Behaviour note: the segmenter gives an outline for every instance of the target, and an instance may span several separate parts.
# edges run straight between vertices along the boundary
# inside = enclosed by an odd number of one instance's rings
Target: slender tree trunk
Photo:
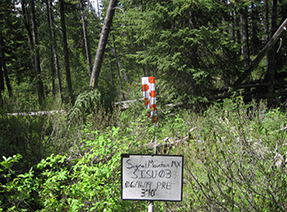
[[[0,55],[0,104],[1,108],[3,105],[3,101],[2,92],[5,90],[4,81],[3,73],[2,68],[2,59]]]
[[[35,66],[33,54],[32,34],[30,25],[29,21],[28,14],[26,7],[27,3],[26,4],[26,0],[21,0],[21,4],[23,16],[24,21],[23,19],[24,24],[27,34],[28,45],[30,50],[31,58],[32,65],[35,72],[36,67],[35,69],[34,65]]]
[[[63,101],[62,84],[60,72],[59,63],[58,55],[57,50],[57,44],[56,35],[53,22],[54,19],[52,14],[52,3],[50,0],[49,5],[50,16],[51,30],[52,39],[53,55],[55,64],[55,68],[57,80],[58,88],[58,93],[60,94],[61,100],[62,101]]]
[[[275,44],[268,53],[268,63],[266,72],[266,76],[268,81],[268,88],[267,101],[268,107],[272,107],[273,106],[274,88],[274,81],[275,63],[276,59],[275,57],[276,53],[277,45]],[[273,35],[276,31],[277,27],[277,0],[273,0],[272,11],[272,21],[271,32]]]
[[[6,83],[7,88],[8,90],[9,96],[13,96],[12,89],[10,82],[6,65],[5,57],[4,48],[4,43],[2,35],[0,33],[0,48],[1,64],[2,62],[1,66],[3,67],[4,72],[4,76]],[[1,71],[2,73],[2,69],[1,67]]]
[[[237,11],[234,12],[235,20],[235,25],[237,28],[241,28],[240,21],[240,17]],[[239,44],[243,42],[240,41],[242,40],[241,37],[241,30],[236,30],[236,40],[237,42],[235,43]],[[242,50],[239,50],[238,55],[241,55]]]
[[[267,43],[269,39],[269,18],[268,20],[269,9],[268,0],[264,0],[264,27],[265,35],[264,39]]]
[[[114,84],[113,78],[112,67],[112,60],[110,56],[109,57],[109,61],[110,71],[111,83]]]
[[[83,32],[84,43],[86,55],[86,57],[88,68],[88,72],[90,76],[92,71],[91,64],[91,60],[89,44],[87,36],[87,32],[85,19],[84,12],[84,5],[83,0],[81,0],[80,3],[80,5],[82,9],[82,16],[81,16]]]
[[[258,45],[257,38],[257,28],[258,26],[256,24],[256,20],[255,22],[257,15],[258,17],[257,10],[257,6],[255,6],[254,2],[251,2],[251,11],[252,9],[251,16],[252,32],[251,45],[251,49],[252,55],[256,55],[256,45]]]
[[[236,20],[235,22],[235,17],[233,16],[235,16],[233,11],[230,11],[231,23],[230,22],[231,32],[231,39],[232,39],[234,43],[236,43],[235,32],[235,31],[234,27],[236,23],[235,24]]]
[[[3,106],[3,102],[2,91],[0,89],[0,106],[2,107]]]
[[[68,90],[70,98],[70,100],[73,104],[73,95],[71,79],[70,69],[69,58],[68,47],[66,35],[66,31],[65,16],[64,4],[64,0],[60,0],[60,9],[61,23],[63,39],[63,47],[65,63],[66,77],[67,84],[68,86]]]
[[[242,45],[242,52],[244,63],[244,67],[248,67],[249,65],[249,52],[248,35],[248,31],[247,14],[247,7],[246,9],[245,7],[240,16],[241,25],[241,29]]]
[[[90,82],[90,86],[91,88],[95,88],[97,87],[100,73],[104,55],[104,52],[106,45],[108,37],[108,36],[112,22],[112,21],[114,14],[114,7],[116,6],[117,2],[117,0],[110,0],[109,2],[109,6],[108,6],[106,15],[104,21],[99,42],[93,67]]]
[[[40,105],[42,105],[44,98],[44,89],[42,80],[41,75],[40,61],[39,50],[38,46],[39,46],[37,27],[35,11],[35,4],[34,0],[32,0],[30,1],[31,5],[31,13],[32,27],[33,45],[33,53],[35,66],[34,64],[35,69],[36,81],[36,82],[38,94],[38,100]]]
[[[247,14],[247,8],[244,8],[241,12],[240,16],[241,30],[241,37],[242,51],[244,67],[248,67],[249,65],[249,50],[248,35],[248,31]],[[248,97],[250,92],[250,88],[245,88],[244,90],[245,96],[244,94],[245,100],[246,101],[250,100],[249,99]],[[250,80],[250,76],[247,80],[248,81]]]
[[[119,81],[121,93],[122,93],[123,101],[125,101],[125,96],[123,92],[123,88],[120,74],[119,64],[117,63],[116,62],[117,68],[117,70]],[[108,41],[109,46],[110,44],[111,49],[113,49],[112,52],[113,50],[116,55],[115,44],[113,39],[114,46],[114,50],[112,47],[111,43]]]
[[[285,20],[287,17],[287,1],[285,4],[281,5],[282,10],[281,11],[282,16],[282,20]]]
[[[55,83],[55,75],[56,71],[55,68],[55,64],[53,52],[53,45],[52,34],[51,21],[50,17],[51,15],[49,0],[47,0],[45,1],[47,8],[47,19],[49,35],[49,49],[50,47],[49,56],[50,64],[52,80],[52,92],[55,99],[56,90]]]
[[[119,59],[117,55],[115,43],[114,44],[114,48],[111,44],[110,41],[107,41],[108,44],[111,49],[112,52],[115,58],[119,68],[121,69],[119,70],[123,73],[125,81],[128,83],[129,83],[129,82],[126,72],[125,72],[122,64]]]
[[[4,80],[4,78],[2,68],[2,58],[0,54],[0,91],[5,91]]]
[[[285,20],[277,30],[269,41],[259,53],[255,59],[252,62],[248,69],[247,68],[244,72],[236,81],[231,87],[233,88],[233,90],[237,89],[239,86],[250,74],[258,65],[263,58],[267,53],[273,46],[278,40],[283,32],[284,32],[286,27],[287,27],[287,19],[285,19]]]
[[[125,100],[125,96],[123,92],[123,88],[121,78],[119,68],[117,63],[117,70],[119,81],[121,91],[123,99],[124,102]]]

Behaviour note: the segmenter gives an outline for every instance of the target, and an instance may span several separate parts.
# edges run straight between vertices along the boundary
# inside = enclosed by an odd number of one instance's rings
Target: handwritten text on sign
[[[183,156],[155,155],[134,155],[122,154],[122,200],[152,200],[175,201],[181,201],[182,197],[182,182],[183,160]]]

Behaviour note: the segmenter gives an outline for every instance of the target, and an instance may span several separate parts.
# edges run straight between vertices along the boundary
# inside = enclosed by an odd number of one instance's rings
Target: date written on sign
[[[126,154],[122,154],[121,162],[122,170],[122,200],[147,200],[170,201],[182,201],[182,183],[183,161],[183,156],[165,155],[142,155]]]

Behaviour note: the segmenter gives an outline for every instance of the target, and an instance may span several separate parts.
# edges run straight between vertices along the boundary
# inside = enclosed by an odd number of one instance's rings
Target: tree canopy
[[[135,98],[135,92],[142,76],[154,75],[161,83],[160,88],[169,87],[170,91],[168,98],[159,95],[159,99],[170,101],[201,102],[212,101],[223,97],[219,91],[226,91],[236,83],[236,89],[243,89],[247,101],[253,98],[269,98],[270,105],[275,104],[279,96],[284,98],[286,67],[286,26],[282,26],[281,32],[269,53],[261,59],[250,73],[244,75],[254,60],[286,18],[287,1],[266,0],[262,1],[230,1],[222,0],[218,1],[204,0],[200,1],[190,0],[157,1],[151,0],[122,0],[111,8],[115,15],[111,23],[106,47],[103,53],[101,72],[95,78],[98,84],[97,88],[102,94],[102,100],[106,104],[117,101]],[[11,102],[19,101],[19,108],[25,108],[29,101],[35,109],[57,99],[67,103],[73,103],[78,95],[89,88],[90,74],[96,53],[109,1],[102,2],[102,13],[95,12],[90,1],[77,1],[67,0],[59,1],[47,0],[43,1],[25,0],[4,0],[0,7],[1,23],[1,70],[0,78],[2,107],[6,109]]]

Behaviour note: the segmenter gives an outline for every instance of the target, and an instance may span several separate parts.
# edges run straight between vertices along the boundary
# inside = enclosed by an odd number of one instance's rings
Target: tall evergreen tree
[[[125,12],[126,23],[124,25],[124,29],[128,30],[125,34],[131,34],[132,43],[139,48],[129,55],[136,60],[139,65],[145,66],[152,74],[156,74],[177,88],[177,92],[183,94],[187,97],[203,96],[210,93],[211,90],[222,83],[230,84],[231,76],[236,76],[239,72],[240,61],[237,52],[239,52],[239,45],[233,42],[231,36],[226,30],[232,17],[230,15],[231,6],[225,2],[206,1],[202,2],[190,0],[188,1],[152,1],[144,2],[141,6],[132,8]],[[219,83],[217,79],[222,79]]]
[[[53,52],[53,38],[52,34],[53,32],[51,24],[52,24],[52,18],[51,12],[52,12],[50,8],[50,4],[49,0],[46,0],[45,2],[46,6],[47,16],[48,29],[49,33],[48,32],[49,42],[49,56],[51,72],[52,80],[52,91],[54,98],[56,93],[56,88],[55,83],[56,73],[55,60]]]
[[[87,28],[86,24],[85,17],[86,10],[85,5],[83,0],[80,0],[80,6],[82,10],[81,20],[82,22],[83,34],[84,44],[86,56],[87,63],[89,76],[90,75],[91,75],[92,68],[91,65],[91,61],[90,48],[88,40]]]
[[[5,81],[6,83],[9,94],[9,96],[12,96],[12,90],[9,77],[8,74],[8,72],[6,64],[5,56],[4,45],[3,38],[0,32],[0,46],[1,62],[1,70],[3,67]],[[4,89],[3,90],[4,92]]]
[[[62,81],[61,78],[60,70],[58,53],[57,49],[56,32],[54,24],[54,18],[52,10],[53,6],[52,3],[53,2],[48,0],[47,7],[49,19],[51,32],[51,41],[52,49],[54,60],[53,60],[57,79],[58,91],[61,97],[61,101],[63,101]]]
[[[113,18],[116,5],[118,1],[116,0],[111,0],[107,9],[107,12],[104,21],[98,46],[96,56],[95,58],[91,76],[90,83],[90,87],[95,88],[97,87],[102,65],[104,53],[106,45],[108,38],[109,33]]]
[[[267,56],[268,62],[267,60],[266,73],[266,78],[268,82],[268,94],[267,96],[268,106],[271,107],[273,106],[274,86],[275,66],[276,59],[275,54],[276,56],[276,51],[278,47],[278,45],[274,45],[268,53]],[[277,0],[273,0],[272,3],[272,9],[271,28],[271,33],[272,35],[276,32],[277,28]]]
[[[44,98],[44,88],[42,78],[40,63],[39,47],[38,30],[38,24],[36,20],[35,4],[34,0],[30,0],[31,10],[31,16],[32,30],[33,46],[32,44],[33,51],[34,65],[35,71],[35,75],[37,87],[39,104],[42,105]]]
[[[60,0],[60,7],[61,25],[62,31],[63,45],[63,49],[65,64],[66,75],[66,79],[68,87],[69,97],[71,102],[73,103],[73,96],[72,83],[70,69],[70,65],[68,48],[66,31],[65,14],[65,7],[64,0]]]

